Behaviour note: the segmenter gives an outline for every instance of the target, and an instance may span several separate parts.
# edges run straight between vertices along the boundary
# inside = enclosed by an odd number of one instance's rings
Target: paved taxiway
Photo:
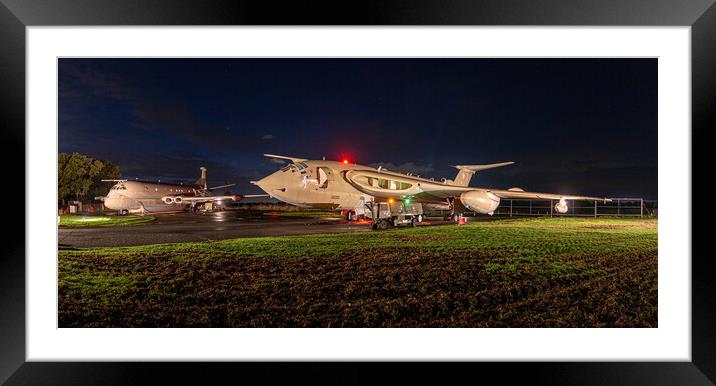
[[[58,240],[60,248],[74,248],[124,246],[132,246],[154,244],[205,241],[249,237],[281,236],[326,233],[360,232],[371,231],[370,221],[366,221],[350,223],[340,218],[311,218],[272,216],[254,212],[229,210],[211,213],[192,213],[184,212],[168,214],[155,214],[156,220],[152,222],[129,226],[103,227],[59,227]],[[454,224],[453,222],[432,218],[418,226]],[[496,219],[484,216],[470,219],[470,221],[488,221]]]

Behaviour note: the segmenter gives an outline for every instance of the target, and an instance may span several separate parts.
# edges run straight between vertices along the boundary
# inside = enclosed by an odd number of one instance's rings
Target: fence
[[[658,214],[658,200],[645,200],[641,198],[612,198],[610,202],[597,201],[593,202],[589,201],[566,200],[568,208],[566,213],[558,213],[554,208],[557,200],[511,199],[505,199],[501,200],[499,207],[495,210],[494,215],[511,217],[516,216],[560,216],[593,217],[605,216],[622,217],[656,217]]]
[[[502,199],[499,206],[494,212],[494,216],[512,217],[523,216],[552,216],[597,217],[601,216],[630,217],[658,217],[658,200],[646,200],[639,198],[612,198],[610,202],[605,203],[601,201],[594,202],[567,200],[568,210],[564,215],[553,209],[558,200],[514,199]],[[236,207],[243,209],[266,210],[302,210],[284,203],[274,204],[237,203]],[[77,214],[96,214],[115,213],[104,208],[103,203],[83,203]],[[69,206],[59,208],[59,214],[70,214]],[[473,212],[467,212],[466,215],[478,215]],[[440,211],[441,216],[448,212]]]

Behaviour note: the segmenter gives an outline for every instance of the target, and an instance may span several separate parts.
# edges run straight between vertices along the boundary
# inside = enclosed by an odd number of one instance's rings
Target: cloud
[[[138,87],[134,87],[127,82],[119,75],[115,73],[106,71],[99,71],[90,67],[79,65],[75,61],[60,60],[59,65],[59,96],[67,98],[82,97],[90,95],[94,97],[114,99],[120,101],[131,102],[136,100],[134,93]]]
[[[76,60],[62,60],[60,64],[59,94],[66,102],[61,104],[60,119],[61,123],[60,130],[77,135],[76,131],[71,128],[80,125],[82,119],[94,121],[93,115],[96,111],[88,110],[86,106],[104,106],[110,105],[113,112],[125,111],[128,115],[124,122],[124,135],[139,138],[160,138],[168,136],[195,148],[208,147],[215,153],[231,151],[242,151],[251,152],[262,146],[263,141],[276,138],[273,134],[259,135],[256,128],[239,125],[230,125],[226,122],[215,122],[203,115],[191,101],[168,92],[161,82],[139,83],[110,68],[91,66],[85,62]],[[71,98],[84,98],[84,100],[68,102]],[[227,138],[241,137],[240,141],[227,140]],[[84,106],[83,110],[77,111],[75,106]],[[101,104],[95,100],[102,100]]]

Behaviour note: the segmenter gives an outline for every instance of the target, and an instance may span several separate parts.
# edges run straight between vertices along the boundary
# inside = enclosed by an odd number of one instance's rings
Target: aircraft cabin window
[[[377,188],[389,190],[405,190],[410,189],[413,185],[411,183],[372,177],[365,176],[361,176],[354,180],[361,185],[369,186],[373,188]]]

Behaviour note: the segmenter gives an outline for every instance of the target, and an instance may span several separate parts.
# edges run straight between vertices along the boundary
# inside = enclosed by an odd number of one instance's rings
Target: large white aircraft
[[[262,197],[266,195],[231,195],[215,196],[211,195],[211,191],[236,185],[234,184],[225,185],[209,188],[207,187],[206,168],[201,166],[201,176],[194,184],[188,185],[134,180],[101,180],[107,182],[115,182],[106,196],[96,198],[104,202],[105,207],[112,210],[117,210],[119,214],[124,215],[132,213],[147,213],[168,212],[188,210],[194,211],[204,205],[223,200],[239,201],[244,197]]]
[[[352,163],[348,161],[313,160],[269,154],[264,156],[281,159],[288,161],[288,165],[258,181],[252,182],[272,197],[287,203],[302,207],[349,211],[357,215],[366,214],[366,208],[370,212],[371,205],[377,202],[392,202],[397,200],[443,206],[449,209],[454,219],[467,210],[492,215],[502,199],[544,199],[557,200],[554,209],[559,213],[566,213],[568,209],[566,200],[610,201],[604,198],[546,193],[528,192],[518,188],[500,189],[473,187],[468,186],[473,175],[484,170],[514,164],[507,162],[483,165],[457,165],[458,172],[454,179],[443,179],[439,181],[391,171],[381,167],[377,168]]]

